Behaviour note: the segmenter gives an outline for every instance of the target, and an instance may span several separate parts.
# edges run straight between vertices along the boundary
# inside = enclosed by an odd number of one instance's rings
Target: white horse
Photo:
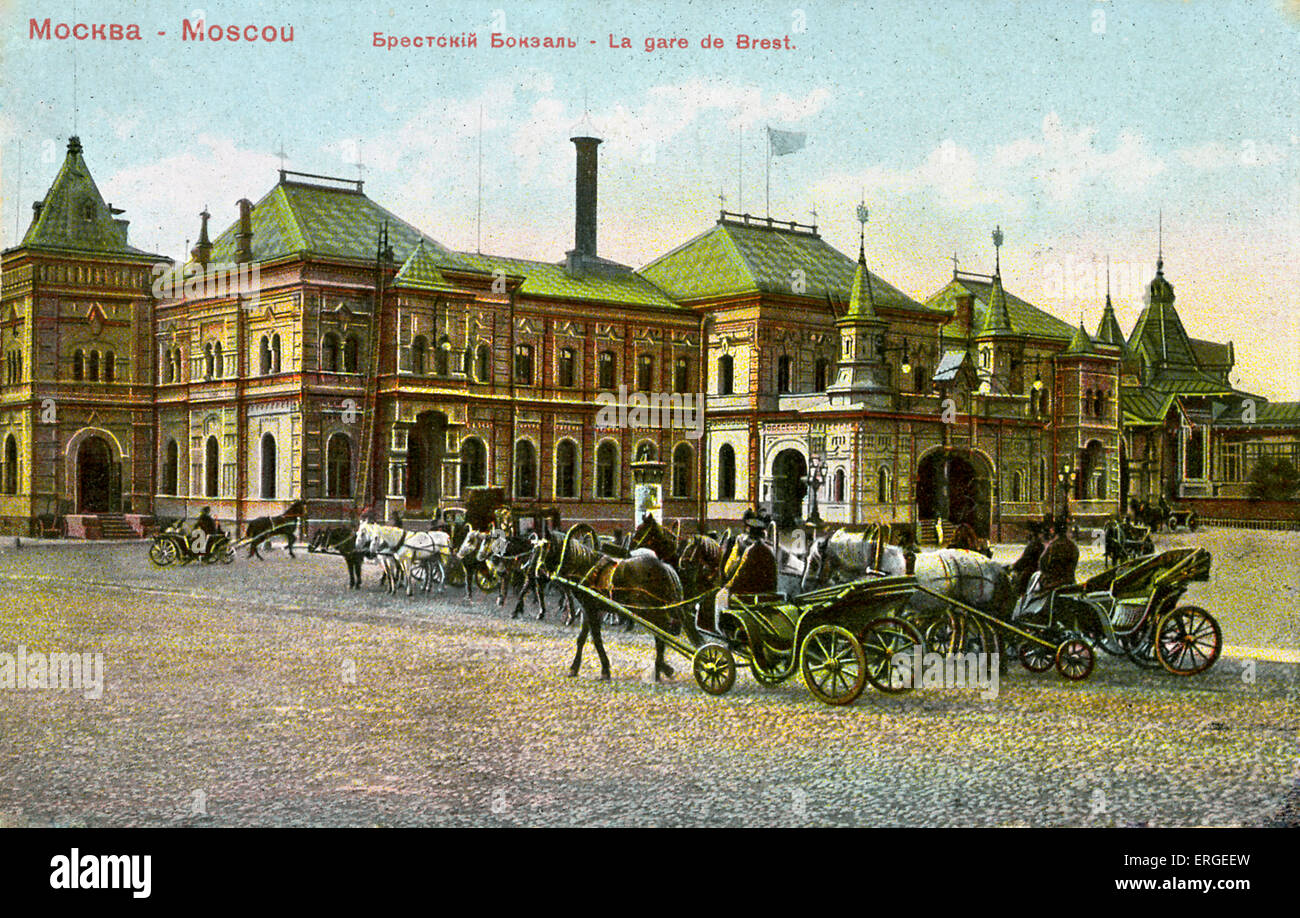
[[[356,549],[377,557],[384,566],[384,581],[390,594],[394,594],[401,582],[405,581],[407,597],[413,595],[412,569],[418,563],[425,571],[425,591],[429,591],[436,569],[442,575],[441,580],[445,582],[445,568],[442,556],[450,549],[450,535],[442,531],[412,532],[396,527],[364,522],[357,528]]]

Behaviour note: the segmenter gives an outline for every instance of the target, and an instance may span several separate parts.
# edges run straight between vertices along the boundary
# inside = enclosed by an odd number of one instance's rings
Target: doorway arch
[[[989,538],[991,513],[991,469],[980,454],[973,452],[940,449],[926,454],[919,462],[917,472],[917,519],[930,520],[941,519],[953,525],[969,524],[981,538]]]
[[[777,454],[772,465],[771,503],[773,517],[780,527],[787,528],[803,516],[803,502],[807,492],[807,462],[802,453],[796,448],[787,448]]]
[[[431,509],[439,505],[442,495],[443,466],[446,450],[448,419],[446,415],[437,411],[426,411],[417,415],[415,422],[408,432],[405,495],[407,509],[414,510]]]
[[[120,465],[114,461],[112,448],[102,436],[92,435],[81,441],[76,454],[77,476],[77,512],[81,514],[93,514],[113,512],[121,506],[121,488]]]

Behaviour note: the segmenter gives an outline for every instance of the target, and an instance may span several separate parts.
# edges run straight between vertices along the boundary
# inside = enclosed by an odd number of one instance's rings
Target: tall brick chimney
[[[251,245],[253,236],[251,225],[251,215],[252,203],[246,198],[237,202],[239,207],[239,228],[236,234],[236,263],[246,263],[252,261]]]
[[[575,221],[575,252],[581,256],[595,258],[597,254],[597,174],[598,158],[597,147],[603,141],[595,136],[590,124],[585,119],[577,126],[578,135],[570,138],[576,148]]]

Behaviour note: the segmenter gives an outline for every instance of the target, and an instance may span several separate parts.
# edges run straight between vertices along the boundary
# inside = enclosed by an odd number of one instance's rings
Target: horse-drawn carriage
[[[156,566],[165,567],[175,564],[185,565],[197,560],[204,564],[233,563],[236,547],[229,535],[220,529],[208,537],[205,545],[200,548],[196,547],[196,537],[187,529],[185,519],[175,521],[155,534],[149,552],[150,561]]]
[[[1108,564],[1118,564],[1142,556],[1154,554],[1154,543],[1150,527],[1125,519],[1113,519],[1107,523],[1103,532],[1105,556]]]

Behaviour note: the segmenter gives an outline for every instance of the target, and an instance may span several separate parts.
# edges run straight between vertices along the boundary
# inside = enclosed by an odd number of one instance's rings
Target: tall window
[[[732,395],[734,390],[734,358],[730,355],[723,354],[718,360],[718,395]]]
[[[213,350],[213,358],[214,370],[213,375],[218,378],[224,378],[224,365],[222,344],[219,341],[214,343]]]
[[[269,433],[264,433],[261,439],[261,498],[266,499],[274,499],[276,495],[277,473],[277,451],[275,438]]]
[[[271,372],[278,374],[281,370],[281,336],[277,333],[273,333],[271,340],[271,351],[272,361]]]
[[[99,372],[100,356],[98,350],[91,350],[89,354],[87,374],[87,378],[91,381],[99,381]]]
[[[637,363],[636,383],[638,391],[646,393],[651,392],[654,386],[654,359],[652,355],[643,354],[638,356]]]
[[[604,351],[599,354],[598,361],[598,385],[601,390],[611,391],[617,386],[616,369],[616,359],[614,353],[610,351]]]
[[[261,375],[268,375],[271,373],[272,362],[271,355],[270,340],[268,336],[264,335],[260,338],[259,351],[259,371]]]
[[[179,450],[177,442],[174,438],[169,438],[164,450],[163,477],[161,493],[167,495],[177,495],[179,480]]]
[[[483,383],[487,383],[491,381],[491,351],[488,345],[485,343],[479,345],[477,351],[477,367],[476,376],[479,382]]]
[[[571,388],[576,386],[576,354],[573,348],[561,348],[558,357],[558,385],[562,387]]]
[[[1011,502],[1020,502],[1022,499],[1022,482],[1023,478],[1021,470],[1015,470],[1011,476],[1010,498]]]
[[[734,500],[736,484],[736,464],[734,448],[729,444],[723,444],[720,448],[718,456],[718,479],[717,500]]]
[[[321,371],[326,372],[338,372],[340,367],[340,350],[338,337],[333,333],[327,333],[322,340],[321,351]]]
[[[814,375],[814,389],[818,392],[825,392],[828,386],[829,362],[826,358],[818,358],[815,364]]]
[[[791,388],[792,358],[788,355],[783,354],[778,357],[777,376],[777,391],[780,393],[789,393]]]
[[[219,492],[220,458],[218,441],[216,436],[209,436],[205,445],[205,461],[204,466],[205,480],[204,494],[208,497],[217,497]]]
[[[438,344],[434,355],[435,369],[436,375],[446,377],[449,373],[450,342],[444,337]]]
[[[486,450],[484,444],[476,438],[468,438],[461,443],[461,463],[460,480],[462,492],[471,487],[482,486],[486,484]]]
[[[913,391],[922,394],[928,392],[930,377],[927,369],[924,365],[918,364],[913,367]]]
[[[161,365],[162,381],[165,383],[171,383],[175,381],[175,369],[173,361],[173,353],[169,348],[162,356]]]
[[[694,457],[694,452],[689,445],[682,443],[675,448],[673,454],[673,472],[672,493],[674,498],[683,498],[690,497],[692,492],[692,469]]]
[[[514,357],[514,371],[516,385],[533,385],[533,349],[531,345],[516,345]]]
[[[343,372],[354,373],[359,372],[359,348],[360,342],[358,337],[353,334],[349,334],[344,342],[343,353]]]
[[[348,498],[352,497],[351,477],[351,441],[346,434],[340,432],[332,435],[327,443],[326,496],[330,498]]]
[[[4,493],[9,494],[17,494],[18,466],[16,439],[12,433],[5,438],[3,475]]]
[[[1100,419],[1104,418],[1106,403],[1106,394],[1103,390],[1099,389],[1095,392],[1094,401],[1094,408],[1093,410],[1094,416]]]
[[[522,498],[536,498],[536,453],[532,441],[522,440],[516,444],[515,459],[515,496]]]
[[[832,498],[834,502],[841,503],[845,501],[845,472],[843,468],[837,468],[833,480]]]
[[[80,382],[84,377],[84,355],[82,350],[79,349],[74,352],[73,359],[73,379]]]
[[[879,468],[877,478],[877,503],[889,503],[893,501],[893,496],[891,475],[888,467],[883,466]]]
[[[204,349],[204,378],[208,379],[212,378],[214,371],[214,357],[212,343],[210,342],[205,344]]]
[[[674,392],[683,394],[689,392],[690,380],[690,367],[688,358],[684,357],[679,357],[675,360],[674,369]]]
[[[103,371],[103,378],[105,382],[114,382],[116,378],[116,360],[115,353],[110,350],[105,353]]]
[[[1084,417],[1091,415],[1094,406],[1093,389],[1087,389],[1084,395],[1082,407],[1082,413]]]
[[[618,449],[614,441],[606,440],[600,444],[596,456],[595,494],[596,498],[617,498]]]
[[[577,497],[578,461],[578,453],[577,446],[572,440],[566,439],[560,442],[556,449],[555,492],[557,498],[570,498]]]
[[[427,342],[424,336],[416,336],[412,342],[410,354],[411,354],[411,372],[416,375],[424,375],[426,372],[426,358]]]
[[[465,376],[467,380],[473,379],[474,359],[474,349],[472,344],[467,344],[463,353],[461,367],[461,371]]]

